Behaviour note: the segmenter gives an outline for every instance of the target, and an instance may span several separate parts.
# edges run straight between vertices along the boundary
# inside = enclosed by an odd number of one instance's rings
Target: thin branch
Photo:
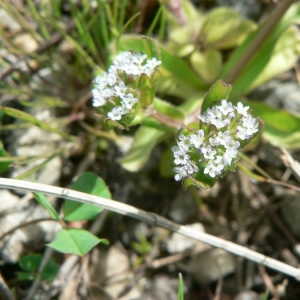
[[[1,275],[1,272],[0,275],[0,299],[5,300],[15,300],[14,296],[13,295],[3,279]]]
[[[51,218],[38,218],[40,219],[35,219],[27,222],[25,223],[19,224],[3,234],[4,235],[0,236],[0,241],[6,237],[7,236],[13,233],[17,230],[22,228],[25,227],[32,225],[36,223],[47,221],[51,221],[58,222],[58,221]]]
[[[300,270],[277,260],[271,258],[247,248],[208,234],[175,223],[165,218],[153,213],[141,210],[129,205],[116,201],[68,189],[42,184],[12,179],[0,178],[0,187],[11,189],[20,189],[35,192],[39,192],[47,194],[55,195],[62,198],[71,199],[80,202],[99,206],[103,208],[116,213],[143,221],[154,226],[158,226],[178,233],[191,238],[221,249],[234,254],[263,265],[277,271],[288,275],[300,281]]]

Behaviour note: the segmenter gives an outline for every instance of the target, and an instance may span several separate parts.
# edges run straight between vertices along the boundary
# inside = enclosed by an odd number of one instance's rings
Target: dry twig
[[[140,220],[152,225],[161,227],[181,234],[187,237],[200,241],[255,262],[295,278],[296,280],[300,280],[300,269],[291,266],[244,247],[222,239],[193,229],[182,225],[180,225],[156,214],[138,209],[132,206],[112,200],[84,193],[68,189],[42,184],[12,179],[0,178],[0,187],[11,189],[18,189],[55,195],[58,197],[70,199],[84,203],[100,206],[108,210]]]

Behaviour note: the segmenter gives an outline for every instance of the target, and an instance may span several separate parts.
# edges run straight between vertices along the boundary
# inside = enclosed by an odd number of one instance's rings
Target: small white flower
[[[185,171],[183,167],[175,167],[174,169],[173,167],[173,171],[177,174],[174,177],[176,181],[180,181],[183,178],[187,176],[186,169]]]
[[[250,115],[248,115],[242,119],[242,126],[246,128],[253,133],[257,132],[258,130],[258,124],[257,120]]]
[[[147,55],[146,54],[138,53],[134,53],[136,54],[132,54],[132,60],[134,64],[140,65],[147,59]]]
[[[234,108],[231,102],[227,102],[224,98],[221,102],[220,111],[224,114],[222,115],[226,115],[226,116],[234,111]]]
[[[226,144],[226,148],[230,148],[237,149],[240,147],[240,143],[239,142],[232,139]]]
[[[174,163],[177,165],[181,164],[183,165],[187,164],[190,160],[190,156],[182,149],[176,146],[172,147],[172,149],[174,155]]]
[[[185,164],[184,168],[189,175],[195,174],[194,173],[199,171],[198,167],[192,162],[190,161],[188,161],[186,165]]]
[[[244,116],[247,116],[248,114],[247,112],[249,108],[249,106],[245,106],[245,108],[241,102],[239,102],[238,101],[237,106],[235,106],[236,109],[238,114],[240,114]]]
[[[114,96],[114,90],[113,92],[112,88],[105,88],[102,90],[102,94],[105,99],[107,99],[113,96]]]
[[[138,98],[136,98],[130,93],[123,96],[125,97],[122,98],[122,102],[125,107],[130,110],[138,101]]]
[[[93,106],[96,107],[102,106],[106,104],[106,100],[103,96],[98,88],[94,88],[93,90],[92,88],[93,100]]]
[[[237,128],[238,130],[237,134],[237,138],[244,140],[251,138],[253,134],[259,131],[258,124],[257,120],[250,115],[246,115],[248,116],[242,118],[240,122],[240,124]]]
[[[230,125],[230,119],[228,118],[222,119],[221,117],[219,118],[211,119],[211,123],[216,126],[217,129],[220,129],[228,125],[229,123]]]
[[[207,111],[207,113],[211,120],[212,119],[221,119],[222,117],[222,113],[218,106],[213,106],[213,108],[212,109],[208,108]]]
[[[180,148],[185,150],[186,151],[188,150],[191,145],[191,141],[189,137],[187,137],[182,134],[180,134],[179,138],[180,142],[178,142],[178,144]]]
[[[215,153],[216,155],[216,150],[209,145],[205,147],[203,147],[202,146],[201,151],[206,159],[214,159]]]
[[[198,148],[202,145],[204,138],[204,132],[201,128],[196,134],[192,134],[190,137],[191,144],[196,148]]]
[[[207,112],[205,111],[201,116],[201,114],[197,117],[204,123],[209,123],[210,122],[210,118]]]
[[[96,76],[93,82],[94,82],[96,86],[95,87],[100,89],[100,90],[105,88],[107,86],[106,77],[105,77],[107,73],[105,72],[101,75],[103,76]]]
[[[107,114],[107,116],[111,119],[115,121],[120,120],[121,120],[122,116],[123,108],[119,106],[117,106],[113,108],[112,111]]]
[[[236,158],[238,153],[238,150],[234,148],[229,148],[227,149],[226,150],[226,151],[223,156],[225,164],[227,165],[231,165],[232,161],[232,159]]]
[[[228,130],[224,132],[218,132],[218,136],[216,137],[221,145],[226,146],[231,140],[230,133]]]
[[[220,175],[222,170],[223,170],[225,165],[225,161],[223,156],[218,155],[218,157],[217,155],[214,161],[214,163],[217,169],[220,174],[218,175]]]
[[[125,93],[126,93],[127,87],[124,82],[121,81],[117,84],[119,85],[114,85],[114,87],[115,95],[121,98],[124,97]]]
[[[220,144],[219,140],[215,137],[210,137],[209,140],[211,146],[216,146],[220,145]]]
[[[238,130],[236,136],[238,139],[245,140],[250,138],[250,136],[247,132],[247,129],[241,126],[238,126],[237,128]]]
[[[207,164],[206,168],[204,170],[204,174],[208,174],[209,176],[213,178],[217,176],[215,175],[219,175],[217,174],[218,172],[218,170],[212,162],[213,161],[209,161]]]
[[[153,70],[162,63],[161,61],[156,59],[157,58],[152,58],[148,60],[147,59],[146,67],[150,69],[151,70]]]

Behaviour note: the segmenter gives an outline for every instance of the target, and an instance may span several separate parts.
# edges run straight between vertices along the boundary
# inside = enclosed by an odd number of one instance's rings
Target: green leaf
[[[250,101],[252,102],[245,102],[245,104],[249,104],[253,112],[253,115],[260,118],[264,122],[264,126],[263,137],[275,146],[282,147],[289,149],[293,149],[300,148],[300,118],[286,111],[272,108],[267,105],[263,103]]]
[[[181,273],[179,273],[179,277],[178,290],[178,295],[177,299],[180,300],[184,300],[184,287],[183,278]]]
[[[269,296],[269,291],[267,290],[264,295],[262,300],[268,300]]]
[[[240,44],[246,37],[248,33],[254,30],[256,26],[254,22],[245,19],[235,10],[231,8],[225,7],[221,7],[213,10],[207,15],[207,18],[203,25],[199,39],[204,42],[204,47],[212,47],[222,49],[229,49],[234,47]]]
[[[83,173],[72,185],[71,189],[82,192],[87,193],[105,198],[111,199],[111,195],[105,183],[101,178],[94,174],[90,172]],[[103,210],[101,207],[89,204],[85,204],[71,200],[66,200],[64,207],[64,219],[68,221],[91,220],[97,217],[98,214]]]
[[[155,98],[153,104],[154,109],[161,114],[173,119],[183,121],[184,119],[184,114],[182,110],[178,107],[175,106],[168,102],[162,100],[158,98]]]
[[[171,77],[173,81],[177,82],[182,85],[185,85],[192,88],[197,91],[201,91],[207,88],[207,85],[197,76],[195,71],[189,66],[187,62],[184,61],[184,59],[177,56],[168,51],[167,49],[162,46],[160,47],[161,53],[161,58],[162,62],[161,66],[161,70],[163,77]]]
[[[246,93],[270,79],[282,73],[287,71],[292,68],[296,64],[300,54],[300,34],[298,28],[294,27],[290,27],[282,33],[277,42],[275,46],[271,57],[268,63],[262,71],[260,72],[256,78],[245,90]]]
[[[8,170],[8,169],[10,165],[13,161],[0,161],[0,173],[2,173]],[[0,140],[0,157],[8,157],[10,156],[4,149],[2,142]]]
[[[58,221],[60,220],[60,216],[59,215],[48,200],[45,196],[44,194],[38,193],[33,193],[34,197],[39,204],[46,210],[47,210],[49,214],[53,219]]]
[[[39,254],[30,254],[32,255],[22,256],[20,257],[19,262],[20,267],[25,271],[21,272],[17,272],[17,278],[20,280],[34,280],[36,279],[38,270],[43,259],[43,256]],[[55,278],[59,269],[59,265],[51,258],[44,268],[41,275],[41,279],[44,280],[49,281],[53,281]]]
[[[215,102],[219,102],[223,99],[227,100],[230,92],[232,88],[232,86],[228,84],[226,84],[220,80],[218,80],[209,90],[204,99],[202,103],[201,109],[201,113],[205,112],[207,109],[212,107],[218,103]]]
[[[204,168],[201,168],[197,174],[196,173],[195,178],[191,178],[187,177],[183,179],[182,184],[184,190],[185,190],[190,186],[195,186],[201,189],[206,190],[212,188],[219,178],[212,178],[209,176],[203,173]]]
[[[299,15],[300,7],[299,3],[292,5],[281,21],[269,35],[268,37],[260,47],[255,50],[255,52],[242,71],[232,83],[234,86],[230,97],[236,98],[248,91],[250,86],[264,70],[271,60],[274,53],[275,47],[280,36],[287,28],[292,23],[300,21]],[[267,23],[265,22],[255,31],[250,33],[246,40],[234,52],[223,68],[221,75],[222,78],[226,78],[239,62],[241,58],[251,45],[253,41]]]
[[[47,245],[62,253],[67,253],[74,254],[82,256],[89,252],[94,246],[103,241],[88,231],[81,229],[77,229],[71,228],[69,229],[63,229],[58,232],[54,241]],[[103,242],[107,243],[107,239]]]
[[[152,39],[148,37],[139,35],[125,35],[125,34],[120,37],[118,44],[118,48],[116,51],[116,45],[117,41],[114,41],[111,46],[113,53],[117,54],[117,52],[127,51],[131,51],[133,50],[139,52],[146,53],[149,58],[153,58],[154,57],[158,59],[160,59],[160,51],[155,41]]]
[[[209,85],[213,83],[219,76],[221,72],[222,66],[222,57],[219,51],[218,51],[214,49],[210,48],[203,51],[195,51],[190,57],[191,63],[193,68],[204,82]]]
[[[136,172],[140,170],[147,160],[153,148],[165,134],[165,132],[157,129],[143,126],[142,125],[135,135],[133,144],[131,148],[127,154],[122,158],[117,161],[122,165],[122,167],[125,169],[132,172]]]
[[[139,82],[139,90],[140,92],[139,99],[143,107],[147,108],[153,101],[154,97],[155,89],[156,88],[152,87],[151,82],[149,78],[146,74],[142,74],[140,77]]]

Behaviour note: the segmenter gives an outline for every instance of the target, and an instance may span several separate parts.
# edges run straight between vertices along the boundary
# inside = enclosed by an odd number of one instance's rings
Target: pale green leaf
[[[135,135],[133,144],[131,148],[127,154],[122,158],[118,160],[122,167],[128,171],[135,172],[140,170],[147,160],[153,148],[160,140],[166,133],[157,129],[143,126],[142,125]]]
[[[102,241],[102,240],[97,237],[86,230],[70,228],[71,229],[64,229],[58,232],[54,241],[47,245],[51,247],[60,252],[65,253],[74,254],[82,256],[89,252],[92,248]]]
[[[82,192],[110,199],[111,195],[104,181],[98,176],[90,172],[83,173],[72,185],[71,189]],[[98,214],[103,210],[101,207],[89,204],[82,203],[71,200],[66,200],[64,207],[64,219],[68,221],[91,220],[97,217]]]
[[[192,54],[190,58],[191,62],[193,68],[204,82],[208,84],[212,84],[219,77],[222,67],[222,57],[219,51],[210,48],[203,51],[196,51]]]

